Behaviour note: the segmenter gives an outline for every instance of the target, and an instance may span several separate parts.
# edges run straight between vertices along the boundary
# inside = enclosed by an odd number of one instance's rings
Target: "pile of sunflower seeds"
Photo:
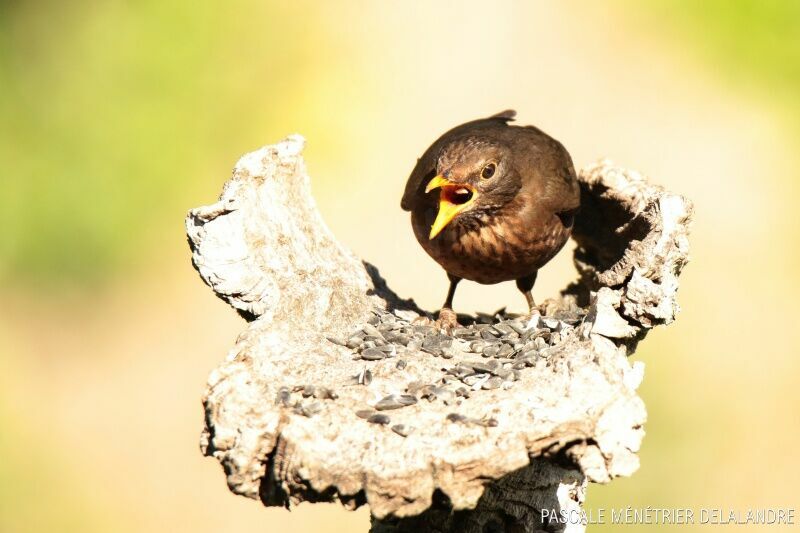
[[[456,328],[448,334],[432,325],[413,322],[416,314],[405,311],[390,312],[376,308],[370,320],[346,339],[328,337],[330,341],[353,350],[356,354],[353,358],[368,361],[375,361],[420,352],[445,359],[455,359],[471,356],[502,360],[515,360],[517,369],[523,368],[529,359],[546,355],[547,350],[573,334],[585,317],[579,309],[558,317],[543,317],[535,314],[532,318],[507,315],[502,309],[493,315],[479,314],[473,323]]]
[[[409,382],[404,394],[391,394],[379,400],[371,409],[357,411],[357,416],[375,424],[388,425],[392,421],[386,412],[416,404],[419,400],[442,401],[446,405],[458,405],[478,391],[512,387],[526,367],[532,367],[542,360],[544,364],[556,345],[577,333],[585,317],[584,311],[576,307],[568,312],[563,311],[556,317],[510,315],[501,310],[492,315],[478,314],[470,324],[459,327],[447,334],[430,323],[421,323],[416,314],[408,311],[375,309],[370,319],[346,339],[329,337],[329,341],[348,348],[354,352],[354,359],[364,361],[365,367],[348,383],[369,386],[372,376],[369,366],[372,362],[395,358],[397,370],[403,371],[409,361],[423,354],[443,360],[441,378],[435,383]],[[497,423],[492,420],[474,420],[452,412],[447,419],[452,422],[480,424],[489,427]],[[391,427],[397,433],[405,437],[414,428]]]
[[[310,418],[322,410],[321,402],[313,400],[334,400],[338,399],[338,394],[334,391],[326,387],[319,387],[312,385],[301,385],[291,388],[284,386],[279,388],[275,401],[276,405],[280,405],[291,408],[294,413]],[[300,398],[292,400],[293,393],[299,393]]]

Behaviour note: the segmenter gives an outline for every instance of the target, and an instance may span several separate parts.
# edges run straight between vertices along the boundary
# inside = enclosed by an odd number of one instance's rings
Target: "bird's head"
[[[448,225],[465,217],[474,216],[501,207],[513,198],[520,187],[520,180],[511,163],[511,152],[509,147],[499,142],[478,137],[469,137],[455,140],[443,147],[437,160],[436,175],[427,184],[425,192],[430,193],[435,190],[439,189],[439,203],[437,216],[430,230],[429,239],[433,239]]]

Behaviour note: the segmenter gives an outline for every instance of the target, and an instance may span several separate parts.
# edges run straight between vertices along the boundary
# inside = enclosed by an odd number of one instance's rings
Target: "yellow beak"
[[[436,175],[428,184],[425,191],[427,193],[435,189],[440,188],[440,201],[437,216],[431,228],[429,236],[429,240],[433,239],[461,212],[474,202],[477,196],[477,192],[471,185],[454,183],[440,175]]]

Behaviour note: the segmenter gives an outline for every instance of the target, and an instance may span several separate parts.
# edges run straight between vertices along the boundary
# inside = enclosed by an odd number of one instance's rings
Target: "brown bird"
[[[458,324],[452,305],[456,287],[462,278],[489,285],[513,279],[525,296],[531,312],[536,308],[531,292],[539,269],[555,256],[569,238],[580,201],[580,192],[571,157],[562,144],[533,126],[522,127],[510,125],[516,114],[512,109],[487,118],[465,123],[445,133],[429,147],[418,161],[407,182],[401,204],[402,209],[411,212],[411,222],[417,240],[429,255],[445,269],[451,283],[437,322],[439,327],[450,330]]]

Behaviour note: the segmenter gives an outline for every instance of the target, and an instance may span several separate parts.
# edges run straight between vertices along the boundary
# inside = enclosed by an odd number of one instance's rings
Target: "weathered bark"
[[[215,292],[251,321],[224,363],[212,372],[204,401],[206,417],[200,448],[222,462],[231,491],[273,505],[289,505],[302,501],[340,501],[349,508],[369,503],[375,531],[538,531],[583,530],[579,523],[543,523],[541,511],[580,509],[587,481],[604,482],[636,471],[646,412],[636,390],[643,376],[643,363],[628,361],[631,351],[651,327],[671,322],[677,312],[677,278],[688,257],[689,201],[651,185],[638,174],[603,162],[580,172],[584,208],[576,223],[576,262],[581,278],[531,320],[506,316],[486,317],[448,337],[412,322],[423,312],[390,291],[375,267],[362,263],[336,241],[315,209],[301,155],[303,139],[295,136],[242,157],[217,203],[190,211],[186,224],[195,267]]]

